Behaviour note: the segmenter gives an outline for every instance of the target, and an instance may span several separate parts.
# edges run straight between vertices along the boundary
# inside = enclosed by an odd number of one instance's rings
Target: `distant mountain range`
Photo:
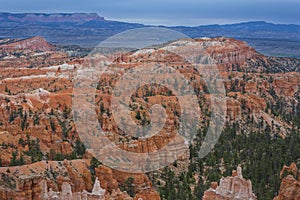
[[[148,25],[105,20],[105,18],[93,13],[57,13],[53,14],[33,13],[14,14],[10,13],[0,13],[0,38],[26,38],[36,36],[43,36],[51,43],[63,45],[77,45],[85,47],[94,47],[102,41],[113,35],[129,29],[145,27],[149,27]],[[273,24],[262,21],[249,22],[225,25],[205,25],[193,27],[183,26],[170,27],[162,26],[161,27],[169,28],[183,33],[193,38],[200,37],[215,37],[219,36],[230,37],[243,40],[247,42],[259,51],[265,54],[270,55],[294,57],[300,57],[300,25]]]
[[[71,14],[63,13],[52,14],[36,13],[22,13],[18,14],[4,13],[0,13],[1,17],[0,20],[8,21],[25,22],[33,22],[50,23],[57,22],[61,23],[64,22],[72,22],[74,23],[92,21],[104,21],[104,18],[95,13],[69,13]]]

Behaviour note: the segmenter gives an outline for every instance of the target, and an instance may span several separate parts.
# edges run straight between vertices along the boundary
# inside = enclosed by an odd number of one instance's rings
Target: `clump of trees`
[[[298,159],[300,155],[300,134],[299,129],[295,129],[284,139],[280,137],[271,135],[268,130],[254,131],[249,134],[237,134],[239,127],[236,125],[229,125],[227,124],[222,134],[214,148],[206,157],[202,159],[198,158],[198,153],[206,132],[199,131],[193,145],[190,146],[190,162],[188,172],[177,175],[168,168],[165,168],[158,178],[164,182],[155,182],[156,187],[158,187],[162,199],[201,199],[205,190],[209,188],[210,182],[219,181],[222,176],[231,176],[232,170],[241,163],[243,170],[243,176],[253,182],[253,190],[259,199],[272,200],[279,190],[280,184],[280,179],[279,174],[284,164],[288,165]],[[193,175],[200,174],[198,184],[194,184]],[[225,166],[225,172],[221,173],[220,168]],[[191,186],[195,186],[194,191],[190,190]]]
[[[136,193],[134,185],[134,179],[133,177],[129,177],[120,187],[120,190],[124,192],[126,191],[128,195],[129,194],[132,197],[134,197]]]

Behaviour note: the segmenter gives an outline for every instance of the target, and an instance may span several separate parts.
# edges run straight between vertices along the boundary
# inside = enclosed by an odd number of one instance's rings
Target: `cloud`
[[[63,1],[55,0],[43,0],[42,4],[40,0],[14,0],[6,1],[0,0],[2,12],[96,12],[105,17],[110,19],[114,19],[130,21],[143,22],[148,24],[183,25],[193,25],[213,23],[228,23],[240,21],[245,21],[262,20],[280,23],[295,23],[300,24],[299,12],[300,8],[300,0],[270,0],[266,1],[256,0],[172,0],[153,0],[149,1],[135,0],[88,0],[84,1],[80,0],[67,0]]]

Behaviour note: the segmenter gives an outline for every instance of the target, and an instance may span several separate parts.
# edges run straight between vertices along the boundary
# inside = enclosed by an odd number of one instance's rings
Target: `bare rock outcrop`
[[[224,178],[223,176],[218,186],[216,183],[212,184],[212,187],[206,191],[205,192],[203,198],[203,200],[242,200],[240,199],[247,200],[256,200],[256,196],[255,195],[252,191],[252,185],[251,180],[247,180],[243,178],[242,173],[242,167],[238,166],[236,171],[233,171],[233,176]]]
[[[89,167],[89,160],[85,160],[81,160],[63,161],[46,161],[38,162],[33,164],[14,167],[4,167],[0,168],[0,199],[25,200],[31,199],[38,200],[46,199],[44,200],[57,199],[64,200],[68,199],[73,200],[81,200],[85,199],[98,200],[130,200],[135,199],[152,200],[160,199],[159,194],[155,192],[149,179],[145,174],[132,174],[116,171],[102,165],[96,168],[96,179],[93,187],[92,176]],[[121,191],[119,186],[126,181],[129,177],[133,177],[136,194],[134,198],[129,196],[126,191]]]
[[[55,47],[47,42],[43,37],[35,37],[27,39],[26,39],[11,43],[2,45],[0,45],[1,48],[6,49],[12,50],[15,49],[21,49],[28,50],[28,49],[33,51],[37,50],[44,51],[50,51],[55,49]]]
[[[292,163],[289,167],[285,165],[282,170],[280,174],[280,176],[282,179],[282,180],[279,193],[277,197],[274,198],[274,200],[295,200],[300,199],[300,169],[299,171],[295,163]]]

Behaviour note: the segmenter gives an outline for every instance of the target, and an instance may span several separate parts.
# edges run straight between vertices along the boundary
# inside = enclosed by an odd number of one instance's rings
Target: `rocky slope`
[[[6,68],[11,67],[18,68],[25,67],[29,68],[45,66],[56,65],[65,62],[69,58],[68,54],[62,51],[57,51],[57,48],[53,45],[49,44],[44,38],[40,37],[32,37],[34,38],[22,39],[9,39],[0,41],[0,68]]]
[[[159,199],[159,194],[152,189],[158,185],[153,186],[150,180],[151,175],[126,173],[117,171],[101,165],[92,167],[91,161],[93,156],[87,153],[81,142],[75,127],[72,111],[72,101],[74,78],[83,60],[60,51],[56,51],[41,38],[32,38],[28,40],[2,43],[2,53],[0,83],[0,151],[2,180],[1,198],[6,199],[11,198],[16,199],[20,197],[35,200],[41,191],[39,184],[46,176],[48,187],[60,192],[62,182],[67,181],[71,185],[73,192],[80,192],[84,189],[90,191],[93,183],[92,178],[98,177],[101,182],[101,187],[105,189],[109,195],[119,189],[123,191],[130,189],[134,198],[151,199]],[[95,95],[96,109],[101,127],[105,132],[112,132],[107,138],[125,150],[138,153],[145,152],[154,152],[164,146],[175,137],[176,125],[179,121],[180,106],[176,97],[165,87],[151,87],[147,86],[139,88],[131,98],[132,109],[131,114],[134,121],[139,124],[147,124],[149,119],[148,109],[154,104],[162,103],[166,109],[168,116],[166,124],[158,134],[145,140],[129,136],[120,131],[113,117],[110,104],[112,95],[107,86],[114,86],[122,75],[135,67],[140,67],[144,62],[149,63],[153,61],[164,64],[183,74],[194,88],[202,108],[201,117],[203,128],[209,124],[210,116],[210,95],[201,76],[193,67],[179,56],[169,52],[168,47],[193,53],[195,43],[205,49],[205,54],[209,55],[215,59],[224,81],[226,91],[227,113],[226,120],[228,125],[236,124],[237,130],[237,135],[248,135],[255,131],[267,130],[272,137],[288,137],[293,127],[297,125],[297,120],[289,116],[299,116],[299,88],[300,82],[299,65],[300,61],[296,59],[277,59],[264,56],[260,54],[243,42],[222,37],[220,38],[205,38],[194,41],[186,40],[178,41],[158,47],[136,52],[130,52],[117,58],[114,63],[99,81]],[[188,150],[173,168],[176,173],[187,170],[190,163]],[[251,184],[237,176],[227,178],[231,183],[233,179],[243,186],[243,191],[250,191]],[[15,51],[19,51],[20,55],[14,57],[10,55]],[[195,177],[207,178],[206,172]],[[125,184],[132,180],[130,187]],[[246,193],[252,197],[252,192]],[[178,85],[184,92],[182,85]],[[72,161],[63,161],[65,158]],[[15,165],[24,165],[19,168]],[[24,68],[29,66],[33,68]]]
[[[11,43],[7,42],[4,44],[0,45],[0,48],[6,50],[17,50],[19,49],[33,51],[50,51],[55,49],[54,46],[49,44],[44,38],[40,37],[33,37],[33,38],[21,40],[19,41],[15,41]]]
[[[72,193],[78,193],[85,191],[84,190],[92,192],[93,186],[92,176],[91,176],[89,160],[81,159],[83,160],[75,160],[69,161],[65,160],[60,162],[54,161],[45,161],[39,162],[29,165],[24,165],[20,167],[4,167],[0,168],[0,172],[2,177],[1,181],[0,194],[0,199],[31,199],[35,200],[42,199],[46,192],[50,191],[59,192],[63,190],[63,184],[66,183],[70,184]],[[112,196],[116,195],[120,197],[118,199],[134,199],[124,192],[121,192],[119,187],[118,182],[125,182],[127,178],[131,176],[131,175],[122,173],[115,172],[104,166],[99,166],[96,170],[96,176],[101,182],[101,187],[105,189],[106,193],[105,199],[116,199]],[[145,175],[132,175],[134,178],[134,184],[147,189],[138,189],[136,199],[141,197],[144,199],[160,199],[157,193],[151,189],[151,184]],[[47,191],[43,191],[45,187],[48,187]]]
[[[277,197],[274,198],[274,200],[291,200],[300,199],[300,169],[299,171],[295,163],[290,163],[292,164],[288,167],[289,166],[284,166],[280,174],[282,180],[279,193]]]

